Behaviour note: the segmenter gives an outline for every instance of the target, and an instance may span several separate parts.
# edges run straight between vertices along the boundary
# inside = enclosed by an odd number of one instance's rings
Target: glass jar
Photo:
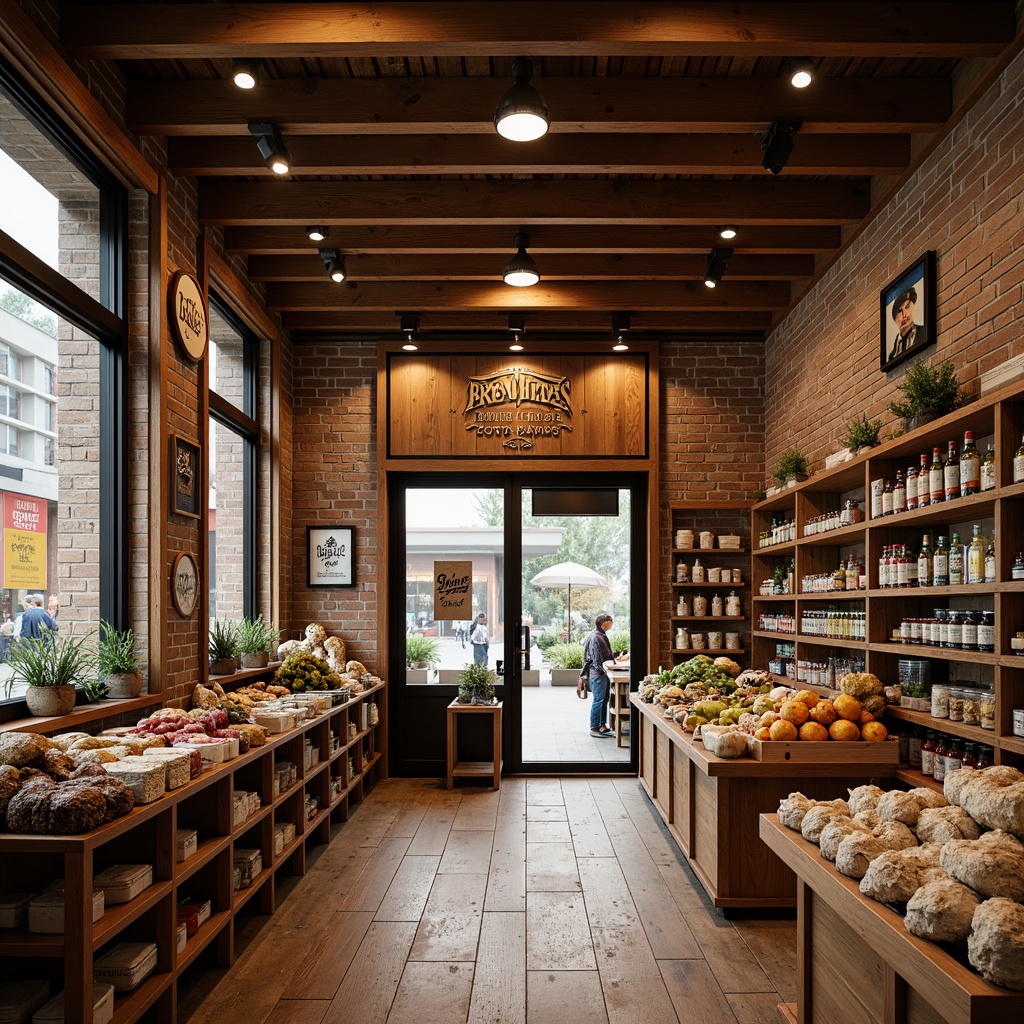
[[[725,614],[729,616],[738,617],[741,615],[741,604],[740,597],[732,590],[726,598]]]
[[[995,652],[995,634],[994,611],[990,611],[986,610],[981,612],[981,621],[977,628],[977,650],[984,652]]]
[[[965,688],[961,691],[963,698],[963,721],[965,725],[980,725],[981,718],[980,709],[981,700],[986,691],[976,688]]]
[[[959,648],[961,644],[962,634],[962,612],[950,609],[947,613],[947,621],[944,646],[948,648]]]
[[[676,648],[680,650],[687,650],[690,646],[690,638],[688,630],[685,626],[683,626],[676,629]]]
[[[696,617],[703,617],[707,615],[707,599],[705,595],[701,594],[696,594],[693,599],[693,615]]]
[[[959,722],[964,722],[964,712],[965,690],[961,687],[954,686],[949,688],[949,694],[947,708],[947,716],[950,721]]]
[[[921,774],[929,777],[933,776],[934,768],[935,751],[937,743],[935,731],[929,729],[926,733],[926,739],[921,743],[920,760],[920,768]]]
[[[980,727],[986,730],[993,731],[995,728],[995,698],[993,693],[987,690],[982,692],[979,702]]]
[[[686,562],[681,560],[677,563],[676,570],[676,582],[681,583],[685,583],[689,581],[689,568]]]
[[[696,559],[692,569],[691,580],[695,583],[702,583],[706,582],[705,567],[700,564],[699,559]]]
[[[723,646],[723,634],[718,631],[709,631],[707,637],[708,649],[715,650],[721,650]]]
[[[949,716],[950,687],[945,684],[933,684],[931,692],[931,706],[930,711],[931,717],[947,719]]]
[[[946,761],[949,750],[949,739],[940,734],[937,738],[935,748],[932,778],[938,782],[943,782],[945,777]]]
[[[701,633],[694,633],[691,637],[691,647],[695,650],[704,650],[706,646],[705,634]]]

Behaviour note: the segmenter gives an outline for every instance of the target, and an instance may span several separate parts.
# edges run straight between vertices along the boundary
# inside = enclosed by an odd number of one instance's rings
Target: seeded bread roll
[[[947,842],[942,849],[940,864],[953,878],[974,890],[983,897],[1006,897],[1019,902],[1024,900],[1024,848],[1012,850],[999,843],[961,840]]]
[[[849,791],[849,804],[851,817],[861,811],[875,808],[884,791],[880,787],[873,785],[862,785]]]
[[[868,830],[848,816],[832,817],[822,829],[819,838],[819,849],[822,857],[830,861],[835,861],[839,845],[846,836],[857,831],[867,832]]]
[[[993,898],[983,902],[974,913],[968,944],[968,960],[989,982],[1019,991],[1024,990],[1024,907],[1006,898]]]
[[[0,734],[0,765],[8,765],[19,768],[29,765],[37,761],[51,745],[48,738],[31,733],[10,732]]]
[[[916,831],[919,840],[923,843],[941,843],[951,840],[976,839],[981,835],[981,830],[977,823],[959,806],[949,805],[948,806],[923,809],[919,818]]]
[[[885,852],[886,847],[882,841],[873,835],[858,831],[846,836],[840,843],[837,850],[835,864],[838,871],[849,877],[859,879],[863,877],[873,859]]]
[[[931,881],[920,887],[907,902],[907,910],[904,921],[907,932],[934,941],[963,942],[971,932],[972,919],[980,901],[972,890],[951,878]]]

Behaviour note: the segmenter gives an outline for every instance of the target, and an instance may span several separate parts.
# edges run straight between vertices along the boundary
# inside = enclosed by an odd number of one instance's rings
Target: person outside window
[[[481,612],[477,617],[470,636],[470,641],[473,647],[474,662],[487,665],[489,645],[489,632],[487,626],[487,616]]]
[[[613,617],[608,614],[599,614],[595,620],[595,628],[584,640],[584,661],[580,676],[581,682],[586,680],[593,698],[590,714],[590,732],[592,736],[609,737],[614,734],[606,722],[609,699],[610,679],[607,673],[614,665],[614,656],[607,634],[613,626]]]
[[[43,636],[43,630],[55,630],[57,625],[54,619],[43,607],[43,600],[42,595],[36,594],[28,597],[26,610],[21,617],[21,639],[38,639]]]

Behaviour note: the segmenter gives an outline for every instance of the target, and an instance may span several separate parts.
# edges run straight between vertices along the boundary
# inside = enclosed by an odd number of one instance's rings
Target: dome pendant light
[[[525,314],[509,314],[507,322],[507,329],[513,335],[513,340],[509,346],[510,351],[514,352],[518,352],[522,351],[524,347],[520,339],[522,334],[526,332]]]
[[[413,313],[398,313],[400,320],[400,329],[405,337],[402,349],[408,352],[417,351],[418,347],[415,340],[419,327],[419,316]]]
[[[512,70],[514,83],[505,93],[500,101],[494,117],[495,128],[501,136],[512,141],[522,142],[535,140],[547,133],[550,124],[549,110],[539,92],[529,84],[533,69],[531,59],[520,57],[515,59]]]
[[[540,273],[536,263],[526,251],[530,241],[529,233],[517,232],[514,238],[514,244],[518,251],[506,264],[503,275],[503,279],[506,284],[517,287],[525,287],[536,285],[540,280]]]

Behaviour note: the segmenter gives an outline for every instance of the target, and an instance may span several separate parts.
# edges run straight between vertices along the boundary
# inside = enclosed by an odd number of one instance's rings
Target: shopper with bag
[[[590,732],[592,736],[609,737],[614,734],[606,723],[610,686],[608,670],[614,666],[614,657],[607,634],[613,626],[613,616],[602,613],[596,617],[594,630],[584,640],[584,661],[577,693],[584,696],[580,691],[586,686],[591,691],[593,698],[590,714]]]

